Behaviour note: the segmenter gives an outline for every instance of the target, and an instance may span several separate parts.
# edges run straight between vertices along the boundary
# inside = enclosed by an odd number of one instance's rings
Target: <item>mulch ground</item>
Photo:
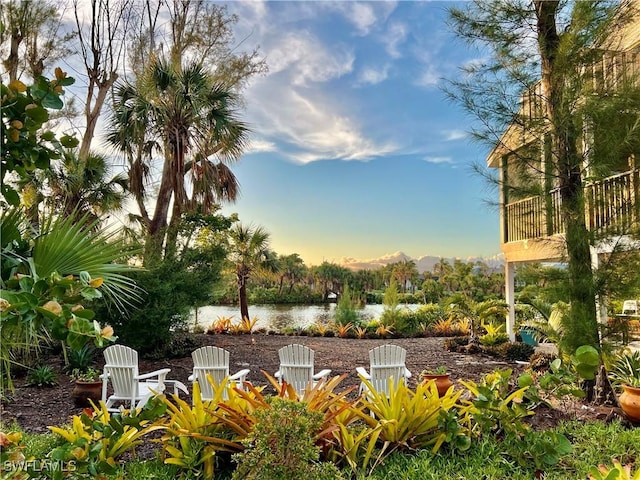
[[[422,370],[445,365],[450,373],[453,381],[461,379],[478,381],[484,374],[499,368],[510,368],[517,372],[523,369],[522,365],[500,361],[488,356],[477,354],[452,353],[443,349],[443,338],[414,338],[385,340],[353,339],[255,334],[251,335],[202,335],[196,337],[201,345],[213,345],[227,349],[230,353],[231,374],[246,367],[252,370],[247,379],[255,384],[264,385],[268,383],[261,370],[272,374],[279,368],[278,349],[290,343],[304,344],[314,350],[316,370],[330,368],[333,375],[348,373],[338,389],[360,384],[355,370],[357,366],[369,367],[368,351],[372,348],[387,343],[399,345],[407,350],[407,367],[413,374],[408,385],[414,386]],[[49,362],[58,372],[59,385],[49,388],[26,386],[24,377],[15,380],[16,389],[8,401],[3,402],[0,413],[0,418],[4,426],[17,422],[26,432],[41,433],[48,431],[46,426],[66,424],[72,415],[79,414],[82,410],[75,406],[70,395],[74,385],[64,373],[57,357]],[[575,403],[572,408],[560,410],[546,409],[539,411],[535,421],[543,428],[555,425],[560,419],[575,418],[610,418],[618,414],[613,408],[597,408]],[[161,360],[140,360],[140,372],[144,373],[162,368],[171,368],[168,379],[177,380],[187,384],[193,365],[190,357]]]

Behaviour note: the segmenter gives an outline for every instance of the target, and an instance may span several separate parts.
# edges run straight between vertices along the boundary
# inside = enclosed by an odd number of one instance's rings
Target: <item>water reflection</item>
[[[250,305],[249,312],[251,318],[257,317],[258,321],[255,328],[262,328],[268,330],[280,332],[289,328],[306,328],[316,323],[328,323],[333,321],[335,317],[335,304],[327,305],[313,305],[309,306],[295,305]],[[206,306],[198,309],[197,324],[205,329],[209,327],[215,320],[221,317],[232,317],[234,322],[238,322],[240,317],[239,306]],[[366,322],[379,318],[383,311],[383,305],[367,305],[363,308],[357,310],[359,317]],[[402,308],[416,309],[419,305],[402,305]],[[195,325],[195,317],[193,313],[190,324]]]

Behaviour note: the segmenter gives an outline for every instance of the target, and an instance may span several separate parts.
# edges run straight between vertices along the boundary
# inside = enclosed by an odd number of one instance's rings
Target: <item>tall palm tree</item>
[[[113,114],[108,140],[125,154],[128,161],[131,187],[140,209],[143,224],[147,231],[145,261],[159,259],[164,245],[166,258],[175,254],[175,243],[182,214],[199,207],[207,214],[218,201],[234,201],[239,189],[237,181],[227,164],[238,159],[246,145],[248,128],[237,117],[238,98],[225,87],[214,83],[214,76],[200,63],[193,61],[184,66],[156,58],[146,69],[135,85],[124,83],[117,88]],[[154,152],[160,152],[164,158],[155,207],[151,216],[144,202],[148,198],[147,181]]]
[[[247,292],[246,288],[249,278],[254,270],[261,267],[264,263],[270,260],[269,243],[270,236],[268,232],[261,227],[246,226],[241,224],[236,224],[229,230],[229,246],[228,257],[230,261],[234,266],[238,291],[241,317],[249,319]]]

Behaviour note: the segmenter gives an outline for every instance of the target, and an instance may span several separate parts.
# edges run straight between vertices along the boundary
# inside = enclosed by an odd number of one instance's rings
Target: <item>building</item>
[[[507,128],[487,158],[488,167],[499,170],[500,186],[499,197],[501,249],[505,259],[506,297],[509,308],[507,331],[511,339],[515,338],[514,278],[516,265],[525,262],[559,262],[566,258],[565,229],[560,209],[561,203],[558,186],[553,174],[547,171],[554,166],[550,160],[549,136],[544,131],[543,85],[539,83],[522,95],[517,119]],[[586,224],[589,231],[598,233],[598,240],[592,242],[592,265],[597,268],[602,256],[621,246],[640,249],[640,245],[630,233],[637,229],[640,221],[640,148],[632,142],[628,150],[608,163],[606,171],[594,171],[588,161],[591,155],[607,155],[600,147],[597,119],[584,121],[581,133],[582,153],[585,163],[582,169],[582,181],[584,189]],[[629,85],[640,86],[640,15],[627,16],[624,8],[640,8],[640,0],[632,0],[621,3],[619,28],[595,49],[598,59],[583,67],[581,71],[587,80],[583,85],[584,99],[591,101],[606,97],[610,99]],[[619,111],[616,120],[622,136],[631,122],[637,122],[638,113]],[[540,195],[518,194],[517,181],[527,178],[527,182],[538,182]],[[603,302],[598,302],[600,321],[606,319],[607,314]],[[534,120],[538,120],[536,129],[530,128]]]

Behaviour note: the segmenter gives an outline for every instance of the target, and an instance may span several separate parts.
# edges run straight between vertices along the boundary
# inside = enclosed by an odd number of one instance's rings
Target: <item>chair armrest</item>
[[[371,379],[371,375],[368,373],[364,367],[357,367],[356,370],[359,376],[360,376],[365,379],[369,380]]]
[[[166,380],[164,381],[167,386],[173,386],[173,393],[177,396],[179,390],[188,395],[189,393],[188,388],[181,382],[177,380]]]
[[[192,374],[188,377],[188,381],[193,382],[196,380],[196,376],[193,374]]]
[[[155,377],[161,378],[163,380],[170,371],[169,367],[168,368],[162,369],[147,373],[143,374],[140,374],[134,377],[137,380],[143,380]]]
[[[405,366],[404,373],[405,378],[409,378],[413,375],[412,374]]]
[[[324,369],[319,372],[313,375],[313,379],[316,380],[322,379],[323,378],[327,376],[331,373],[331,370],[329,369]]]
[[[282,374],[280,370],[279,370],[274,373],[274,377],[277,379],[280,379],[282,376]]]
[[[230,376],[229,375],[229,380],[232,381],[236,381],[243,382],[246,377],[250,372],[250,370],[248,369],[242,369],[236,373]]]

